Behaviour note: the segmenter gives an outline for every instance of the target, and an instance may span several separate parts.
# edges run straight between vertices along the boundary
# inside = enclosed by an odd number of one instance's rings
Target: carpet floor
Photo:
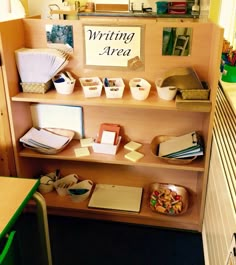
[[[195,232],[165,229],[153,227],[114,222],[90,220],[77,218],[65,217],[49,216],[49,225],[53,265],[204,265],[204,259],[201,233]],[[16,225],[24,265],[44,265],[40,260],[40,255],[37,232],[37,220],[35,214],[22,214]]]

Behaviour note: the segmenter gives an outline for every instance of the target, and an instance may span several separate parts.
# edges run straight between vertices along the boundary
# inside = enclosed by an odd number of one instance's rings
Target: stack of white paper
[[[45,83],[49,81],[69,63],[68,59],[69,55],[63,51],[51,48],[37,48],[33,49],[27,48],[22,48],[15,51],[16,62],[19,74],[22,82],[29,83]]]
[[[48,131],[44,129],[41,129],[39,130],[33,127],[21,138],[20,137],[20,142],[24,143],[29,146],[31,147],[49,149],[59,149],[63,147],[70,139],[69,137],[58,135]]]

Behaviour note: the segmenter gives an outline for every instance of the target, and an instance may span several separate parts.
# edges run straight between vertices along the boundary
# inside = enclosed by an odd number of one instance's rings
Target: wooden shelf
[[[156,157],[151,153],[151,148],[149,144],[144,144],[138,151],[146,155],[142,159],[137,162],[130,161],[124,157],[128,151],[121,146],[120,146],[116,156],[98,153],[94,153],[92,147],[90,147],[90,155],[82,157],[76,157],[74,150],[81,147],[79,141],[80,140],[73,140],[63,151],[58,154],[54,155],[46,155],[38,153],[29,149],[25,148],[19,153],[20,157],[36,158],[49,159],[66,160],[77,161],[81,161],[95,163],[111,164],[118,165],[139,166],[159,168],[165,168],[183,170],[200,172],[204,172],[204,162],[202,158],[198,158],[194,161],[189,164],[185,165],[177,165],[166,163],[162,161]]]
[[[22,92],[12,97],[12,101],[23,102],[37,103],[60,104],[67,104],[75,106],[96,106],[122,108],[128,107],[130,108],[149,109],[170,110],[175,111],[179,111],[176,105],[174,100],[170,101],[163,100],[158,97],[157,93],[153,88],[150,92],[149,96],[146,100],[142,101],[138,101],[132,98],[132,96],[128,89],[125,90],[122,99],[110,99],[106,98],[105,91],[100,97],[94,98],[85,98],[81,87],[76,87],[74,92],[70,95],[66,95],[58,94],[55,89],[49,90],[46,94],[26,93]],[[201,105],[197,109],[195,104],[191,110],[191,106],[186,106],[186,111],[205,112],[210,112],[210,109],[201,108]],[[181,107],[181,111],[185,111],[184,107]]]
[[[11,139],[17,176],[27,178],[39,177],[42,173],[48,173],[60,168],[61,176],[76,174],[83,179],[89,179],[95,183],[143,187],[144,189],[140,213],[92,209],[87,207],[88,200],[82,203],[72,202],[69,196],[60,197],[55,191],[44,195],[46,201],[49,214],[99,219],[166,227],[201,231],[203,220],[207,187],[215,102],[221,50],[215,43],[221,43],[223,39],[223,30],[211,22],[205,21],[185,21],[184,27],[192,29],[194,33],[191,37],[191,54],[187,56],[162,56],[162,50],[163,28],[183,28],[183,23],[181,19],[160,19],[157,24],[156,19],[121,17],[94,17],[90,14],[77,20],[69,20],[74,32],[79,33],[74,35],[74,51],[65,70],[71,71],[77,80],[75,91],[69,95],[58,94],[54,88],[44,94],[28,93],[21,92],[19,76],[15,60],[15,50],[21,47],[29,47],[36,48],[45,46],[45,25],[46,21],[38,19],[11,20],[6,23],[0,23],[0,29],[2,36],[0,43],[0,50],[4,65],[2,69],[3,73],[8,116],[10,121]],[[124,157],[128,151],[123,148],[124,142],[115,156],[96,153],[90,148],[91,155],[83,157],[76,157],[74,150],[80,147],[79,140],[73,140],[63,151],[56,155],[45,155],[23,148],[19,140],[34,124],[30,109],[33,103],[78,106],[83,108],[83,122],[84,136],[95,138],[102,123],[115,123],[121,125],[123,142],[132,140],[144,144],[139,151],[144,154],[143,158],[136,162],[131,162]],[[96,66],[86,65],[86,46],[81,44],[84,37],[84,25],[94,25],[109,26],[115,24],[130,27],[137,25],[143,28],[141,51],[144,67],[140,69],[133,70],[123,67]],[[154,81],[170,69],[181,66],[186,67],[194,67],[200,79],[206,81],[210,89],[210,102],[197,102],[181,102],[161,100],[158,96]],[[177,136],[196,130],[200,132],[204,140],[204,156],[197,159],[186,165],[177,165],[165,163],[152,154],[150,144],[153,138],[159,135]],[[153,212],[148,206],[149,192],[149,185],[154,182],[175,184],[186,187],[191,195],[189,208],[185,214],[178,216],[166,216]],[[125,84],[125,89],[122,99],[107,99],[103,89],[101,97],[86,99],[77,77],[90,77],[88,76],[108,77],[122,77]],[[152,84],[149,97],[143,101],[133,100],[129,87],[129,80],[135,77],[143,78]],[[52,20],[58,25],[64,25],[66,21]],[[115,44],[108,41],[104,46]],[[19,34],[8,34],[13,31]],[[34,204],[28,207],[34,209]],[[206,42],[206,35],[210,41]],[[61,123],[63,129],[63,119]]]
[[[106,220],[111,220],[119,222],[123,222],[149,225],[158,226],[177,228],[183,228],[183,222],[185,225],[184,229],[193,230],[197,230],[199,225],[198,221],[199,219],[198,200],[195,195],[190,195],[191,203],[186,213],[182,215],[174,216],[169,216],[156,213],[152,211],[149,207],[149,195],[148,190],[144,189],[141,207],[141,211],[138,213],[129,212],[125,211],[107,210],[91,208],[87,208],[88,200],[78,203],[72,201],[69,195],[64,197],[60,196],[54,191],[43,195],[46,201],[48,214],[66,216],[71,216],[83,218],[88,218]],[[35,210],[32,201],[28,208],[29,211]]]

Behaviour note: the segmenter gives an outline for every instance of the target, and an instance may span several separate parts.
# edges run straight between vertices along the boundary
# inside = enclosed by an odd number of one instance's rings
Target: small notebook
[[[139,212],[141,203],[143,187],[136,187],[124,186],[108,184],[96,184],[96,185],[89,202],[88,207],[98,208],[105,209],[129,211],[135,212]]]

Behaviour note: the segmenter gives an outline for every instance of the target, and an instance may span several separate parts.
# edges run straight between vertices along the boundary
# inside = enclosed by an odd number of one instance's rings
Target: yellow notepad
[[[90,154],[90,152],[88,148],[89,147],[80,147],[82,148],[78,148],[74,150],[75,152],[76,157],[87,156],[91,155]]]
[[[125,149],[132,151],[134,151],[138,149],[143,145],[137,142],[131,141],[125,145],[124,146]]]
[[[82,138],[84,139],[80,139],[80,141],[81,147],[85,147],[92,146],[93,142],[94,142],[93,138]]]
[[[125,159],[126,158],[134,162],[136,162],[142,158],[143,157],[145,156],[141,153],[136,151],[132,151],[128,153],[125,155]]]

